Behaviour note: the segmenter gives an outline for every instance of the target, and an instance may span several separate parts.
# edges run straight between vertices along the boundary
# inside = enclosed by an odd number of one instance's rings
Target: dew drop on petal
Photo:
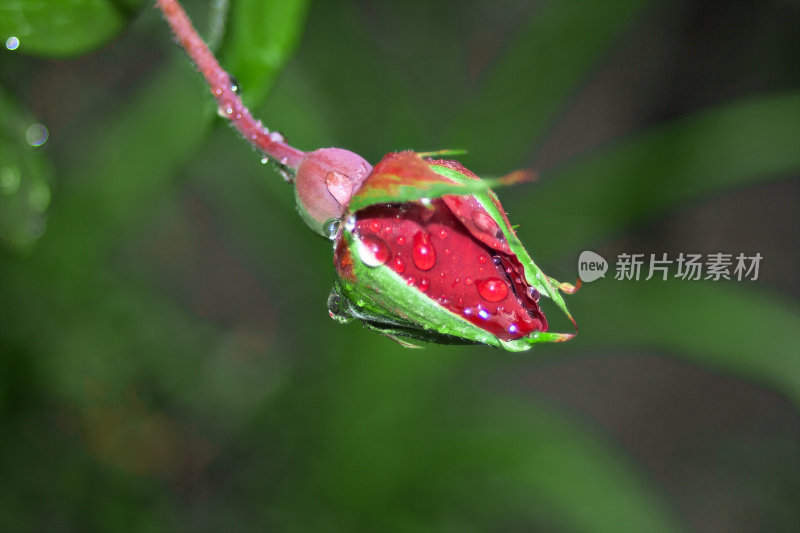
[[[378,237],[373,235],[365,235],[360,238],[359,254],[363,263],[370,267],[375,267],[383,265],[387,263],[391,257],[390,249],[384,241]]]
[[[399,257],[395,257],[391,262],[390,267],[396,272],[400,274],[401,274],[406,271],[405,270],[405,264],[401,258]]]
[[[476,210],[471,214],[472,221],[477,228],[483,232],[493,236],[495,236],[499,233],[501,234],[499,226],[489,214],[481,210]]]
[[[426,232],[420,231],[415,234],[413,241],[412,255],[414,263],[419,269],[425,271],[430,270],[434,266],[436,259],[436,255],[429,235]]]
[[[372,232],[377,233],[381,230],[381,225],[379,221],[375,220],[369,222],[369,228]]]
[[[396,241],[398,245],[402,246],[405,244],[406,240],[406,239],[403,235],[397,237]]]
[[[406,278],[406,284],[409,286],[414,286],[416,283],[416,279],[412,276],[410,276]]]
[[[448,233],[446,229],[443,228],[439,230],[438,234],[439,238],[444,239],[446,239],[448,235]]]
[[[422,292],[426,292],[429,288],[429,280],[426,278],[421,278],[418,283],[417,286]]]
[[[476,284],[477,290],[481,297],[490,302],[498,302],[506,298],[508,291],[508,287],[506,283],[498,278],[494,277],[477,281]]]
[[[528,287],[527,290],[527,295],[532,301],[537,302],[539,301],[540,297],[540,293],[536,288],[532,287]]]
[[[488,260],[488,258],[484,255],[479,255],[478,258],[478,262],[481,264],[485,264]]]

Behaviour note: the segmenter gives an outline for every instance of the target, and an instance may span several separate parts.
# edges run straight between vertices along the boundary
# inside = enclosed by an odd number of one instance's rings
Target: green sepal
[[[419,157],[426,158],[448,156],[464,155],[468,153],[468,151],[463,149],[442,149],[440,150],[424,152],[415,152]]]
[[[369,177],[358,191],[352,198],[348,207],[351,213],[373,205],[396,203],[401,203],[438,198],[445,195],[467,195],[486,191],[493,187],[508,185],[527,179],[527,175],[518,173],[495,179],[466,179],[460,174],[454,178],[447,174],[434,172],[433,167],[414,152],[389,153],[375,166]]]

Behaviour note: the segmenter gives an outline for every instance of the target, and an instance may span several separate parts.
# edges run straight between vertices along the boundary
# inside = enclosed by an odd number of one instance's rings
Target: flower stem
[[[287,144],[280,133],[270,131],[254,118],[242,101],[230,76],[220,65],[206,44],[198,34],[184,10],[177,0],[157,0],[157,4],[178,40],[179,44],[183,47],[204,77],[218,105],[219,114],[230,120],[243,137],[257,149],[286,169],[294,174],[306,153]]]

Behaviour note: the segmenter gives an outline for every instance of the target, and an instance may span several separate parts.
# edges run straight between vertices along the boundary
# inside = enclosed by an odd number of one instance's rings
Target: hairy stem
[[[287,144],[279,132],[271,132],[252,116],[237,93],[238,88],[233,84],[231,76],[221,67],[211,51],[198,34],[181,5],[175,0],[157,0],[157,4],[175,35],[179,43],[186,51],[204,77],[217,103],[220,115],[230,120],[243,137],[251,143],[254,147],[279,164],[294,173],[297,169],[305,153]]]

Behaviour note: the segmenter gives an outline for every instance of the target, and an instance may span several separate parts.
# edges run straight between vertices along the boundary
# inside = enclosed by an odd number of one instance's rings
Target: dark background
[[[254,113],[303,150],[340,145],[375,162],[389,150],[466,148],[462,161],[479,175],[496,176],[524,166],[539,171],[540,181],[498,192],[523,242],[542,270],[563,281],[574,281],[578,253],[589,248],[612,260],[620,253],[762,253],[757,282],[615,281],[611,273],[566,299],[581,329],[576,340],[515,355],[488,348],[435,346],[409,351],[355,324],[337,325],[326,316],[325,302],[333,277],[330,244],[308,232],[294,211],[292,189],[214,114],[210,96],[154,9],[133,10],[123,33],[95,51],[59,60],[0,50],[0,72],[5,110],[2,168],[22,168],[21,190],[0,192],[0,383],[0,530],[180,530],[773,531],[793,531],[800,521],[800,371],[798,364],[800,232],[799,9],[797,2],[568,2],[317,2],[311,5],[299,45]],[[50,138],[41,148],[14,147],[16,127],[35,118],[49,127]],[[205,2],[187,2],[202,33],[209,15]],[[34,209],[36,194],[50,196],[47,213]]]

